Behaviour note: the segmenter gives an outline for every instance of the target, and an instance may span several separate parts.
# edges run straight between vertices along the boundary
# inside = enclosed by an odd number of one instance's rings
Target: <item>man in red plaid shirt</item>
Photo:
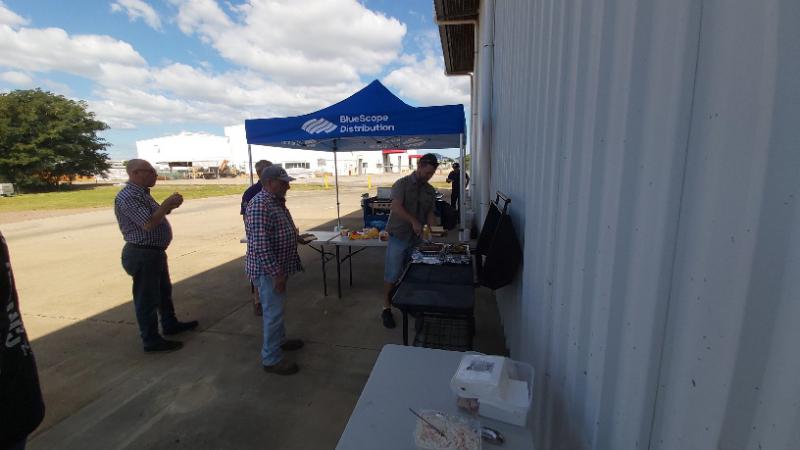
[[[297,250],[299,239],[297,229],[285,204],[287,191],[290,187],[289,183],[294,180],[281,166],[271,166],[264,169],[260,176],[263,189],[248,204],[245,216],[245,221],[248,244],[245,269],[251,280],[258,290],[263,312],[263,345],[261,353],[262,365],[266,372],[282,375],[291,375],[299,370],[297,364],[283,357],[283,351],[299,350],[305,344],[299,339],[286,339],[285,335],[284,314],[287,279],[290,274],[303,270]]]

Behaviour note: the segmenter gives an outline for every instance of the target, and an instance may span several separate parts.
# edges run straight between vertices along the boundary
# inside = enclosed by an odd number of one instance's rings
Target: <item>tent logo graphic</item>
[[[319,118],[315,119],[311,119],[305,122],[300,128],[310,134],[326,133],[330,133],[338,128],[334,123],[333,123],[323,118]]]

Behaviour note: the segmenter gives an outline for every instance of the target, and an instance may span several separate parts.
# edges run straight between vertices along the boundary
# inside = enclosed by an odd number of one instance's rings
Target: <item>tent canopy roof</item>
[[[309,114],[293,117],[245,120],[245,127],[248,144],[266,145],[302,149],[332,151],[379,150],[390,148],[406,149],[423,148],[427,149],[456,148],[460,147],[460,136],[465,130],[464,105],[454,105],[423,107],[413,107],[403,102],[376,80],[351,96],[333,105]]]

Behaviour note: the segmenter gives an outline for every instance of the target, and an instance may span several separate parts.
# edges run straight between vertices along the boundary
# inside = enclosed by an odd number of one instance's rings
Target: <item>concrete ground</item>
[[[324,449],[334,448],[383,344],[402,342],[401,329],[383,329],[379,317],[384,252],[371,248],[354,258],[354,287],[345,287],[342,300],[335,297],[335,268],[328,267],[329,296],[323,296],[319,256],[308,248],[301,248],[301,256],[307,271],[289,279],[287,317],[288,336],[304,338],[307,347],[289,356],[299,362],[301,373],[287,378],[263,373],[260,366],[261,321],[252,314],[249,287],[243,272],[243,227],[238,211],[239,197],[221,197],[188,201],[170,216],[175,238],[168,252],[178,318],[200,320],[200,330],[179,336],[186,347],[170,354],[152,355],[142,353],[131,300],[131,282],[120,266],[121,237],[111,208],[0,224],[9,245],[26,327],[36,355],[47,408],[46,419],[29,440],[29,449],[154,449],[171,448],[245,449],[249,448]],[[336,213],[333,191],[290,192],[288,205],[300,230],[333,229]],[[478,289],[476,350],[494,354],[505,352],[496,306],[490,291]],[[341,199],[346,226],[361,227],[359,201],[363,187],[344,187]]]

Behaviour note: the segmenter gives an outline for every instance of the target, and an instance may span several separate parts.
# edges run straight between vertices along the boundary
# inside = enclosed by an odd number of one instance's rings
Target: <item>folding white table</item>
[[[310,230],[305,234],[312,234],[317,238],[307,243],[308,246],[319,253],[321,257],[323,288],[324,295],[327,296],[327,275],[326,270],[327,262],[332,258],[336,259],[338,297],[342,298],[341,283],[341,263],[346,261],[349,262],[349,284],[351,287],[353,283],[352,270],[352,257],[364,250],[373,247],[387,247],[388,242],[377,239],[365,239],[351,240],[347,237],[343,237],[337,232]],[[342,258],[340,255],[340,247],[348,247],[348,254]],[[335,252],[329,252],[324,249],[327,244],[335,247]],[[247,237],[239,239],[241,243],[247,243]],[[353,247],[359,248],[353,252]]]
[[[376,239],[363,239],[351,240],[335,232],[311,230],[306,232],[312,234],[318,238],[308,244],[321,255],[324,295],[327,295],[326,266],[328,260],[332,257],[336,259],[337,281],[337,289],[338,297],[342,298],[341,281],[341,264],[347,261],[349,268],[349,286],[353,285],[352,257],[368,248],[376,247],[381,248],[386,248],[389,242]],[[330,245],[335,247],[335,251],[332,253],[325,250],[325,245]],[[347,247],[347,255],[342,258],[340,248]],[[352,251],[355,246],[356,250]]]
[[[384,346],[336,447],[337,450],[359,450],[370,449],[393,450],[406,450],[415,448],[414,433],[417,419],[409,412],[409,408],[416,410],[431,409],[454,415],[467,415],[456,406],[456,397],[450,389],[449,383],[464,353],[458,352],[389,344]],[[531,429],[476,416],[482,425],[499,431],[505,437],[505,442],[501,447],[483,443],[483,449],[534,450]]]

